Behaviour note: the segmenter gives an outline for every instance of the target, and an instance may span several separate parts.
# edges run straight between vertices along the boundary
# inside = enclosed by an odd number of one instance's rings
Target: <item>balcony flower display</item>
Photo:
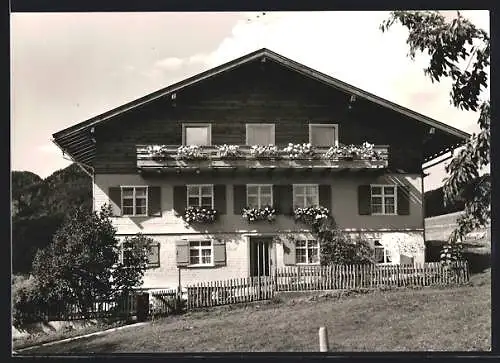
[[[253,157],[258,158],[269,158],[276,157],[279,155],[278,148],[274,145],[270,144],[266,146],[264,145],[256,145],[252,146],[250,152]]]
[[[297,144],[289,143],[288,146],[283,149],[284,152],[288,155],[290,159],[304,159],[311,158],[315,155],[315,151],[313,147],[310,143]]]
[[[207,155],[203,153],[200,147],[196,145],[191,145],[187,146],[180,146],[177,150],[177,158],[180,159],[194,160],[199,159],[206,159]]]
[[[276,211],[272,206],[267,206],[263,208],[254,208],[248,207],[243,209],[242,216],[250,222],[260,221],[264,221],[273,222],[276,218]]]
[[[323,156],[327,159],[334,159],[357,160],[370,160],[379,158],[379,154],[375,151],[373,147],[375,145],[365,142],[361,146],[355,145],[344,145],[334,146],[329,149]]]
[[[218,147],[218,153],[219,157],[224,158],[236,158],[240,153],[239,146],[237,145],[227,145],[225,144]]]
[[[196,223],[207,224],[214,223],[217,218],[217,211],[211,208],[199,207],[194,206],[186,208],[185,212],[182,218],[185,222],[190,223]]]
[[[325,218],[329,216],[329,211],[327,208],[319,206],[319,207],[296,208],[294,211],[294,217],[295,221],[296,221],[311,225],[321,219]]]
[[[151,157],[154,160],[160,160],[165,158],[166,156],[166,147],[163,145],[149,145],[146,150],[147,156]]]

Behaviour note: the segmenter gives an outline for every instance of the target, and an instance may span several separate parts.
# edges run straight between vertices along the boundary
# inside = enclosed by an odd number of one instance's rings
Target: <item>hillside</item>
[[[11,204],[12,216],[12,241],[13,251],[12,255],[13,273],[28,273],[31,269],[31,262],[37,249],[46,246],[51,240],[53,234],[60,226],[65,216],[70,214],[75,208],[80,207],[90,209],[92,201],[92,191],[91,178],[80,169],[75,163],[66,168],[57,171],[44,180],[34,173],[23,171],[12,171],[12,200]]]

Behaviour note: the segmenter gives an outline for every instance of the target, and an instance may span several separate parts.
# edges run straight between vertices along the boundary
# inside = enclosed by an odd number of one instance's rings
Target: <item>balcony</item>
[[[225,169],[231,170],[238,169],[328,169],[335,170],[358,169],[382,169],[388,167],[388,145],[382,145],[376,146],[365,143],[363,145],[353,146],[326,147],[300,148],[305,144],[285,147],[273,146],[263,146],[259,147],[246,145],[232,146],[223,145],[207,146],[149,145],[137,145],[137,166],[140,172],[151,171]]]

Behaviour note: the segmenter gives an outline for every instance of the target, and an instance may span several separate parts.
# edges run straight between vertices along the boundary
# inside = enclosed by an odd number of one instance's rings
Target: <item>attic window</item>
[[[246,145],[275,145],[275,124],[246,124]]]
[[[338,145],[338,124],[309,124],[309,142],[315,146],[326,147]]]
[[[211,124],[183,124],[183,145],[191,145],[206,146],[211,145]]]

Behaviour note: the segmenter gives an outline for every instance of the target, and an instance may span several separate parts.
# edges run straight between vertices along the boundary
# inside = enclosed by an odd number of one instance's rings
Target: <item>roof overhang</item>
[[[444,135],[452,136],[457,142],[444,144],[442,149],[426,157],[423,162],[427,162],[454,149],[462,144],[470,137],[468,133],[423,115],[367,92],[327,75],[264,48],[198,74],[121,106],[53,134],[53,141],[67,154],[80,163],[91,166],[95,155],[95,139],[93,135],[95,127],[117,116],[145,105],[220,74],[229,71],[247,63],[260,59],[271,60],[287,68],[351,95],[370,101],[420,122],[429,127],[438,131],[435,136]]]

